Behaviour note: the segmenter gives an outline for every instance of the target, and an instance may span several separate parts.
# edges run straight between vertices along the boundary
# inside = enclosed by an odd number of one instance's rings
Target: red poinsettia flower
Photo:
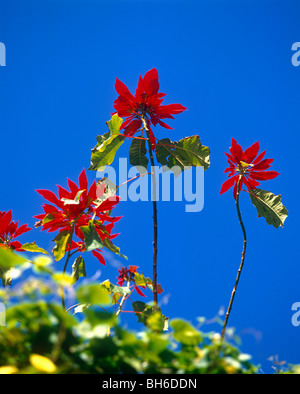
[[[26,224],[19,227],[19,223],[12,221],[12,212],[11,210],[7,212],[0,212],[0,247],[9,248],[19,252],[23,251],[21,247],[23,246],[19,241],[15,241],[16,238],[32,229]]]
[[[227,192],[230,188],[234,186],[234,196],[236,199],[239,178],[241,177],[240,184],[240,190],[242,189],[243,183],[250,191],[256,188],[260,185],[260,181],[268,180],[276,178],[279,174],[277,171],[267,171],[271,166],[274,159],[264,159],[266,152],[265,151],[258,155],[260,148],[259,142],[254,143],[253,145],[244,151],[241,146],[237,143],[235,139],[232,139],[232,143],[230,149],[230,154],[225,153],[228,159],[229,166],[225,171],[228,175],[229,178],[222,186],[220,194]]]
[[[129,266],[129,268],[123,267],[119,270],[118,271],[119,273],[118,280],[117,284],[120,286],[123,286],[124,282],[132,282],[134,283],[133,287],[135,291],[136,290],[139,295],[143,297],[146,297],[140,289],[135,283],[134,277],[139,267],[135,266]],[[139,287],[145,288],[145,286],[141,286]]]
[[[162,105],[162,103],[166,94],[159,92],[158,72],[154,67],[144,75],[143,79],[140,75],[135,95],[132,95],[131,93],[124,83],[117,79],[115,84],[115,88],[119,96],[114,103],[114,107],[120,117],[127,118],[122,125],[122,128],[125,136],[133,136],[143,125],[143,119],[145,120],[148,128],[153,151],[155,148],[155,138],[151,128],[151,123],[155,126],[158,124],[167,129],[173,129],[161,119],[174,119],[173,115],[183,112],[187,108],[179,104]]]
[[[101,240],[106,238],[113,239],[119,234],[111,235],[114,225],[121,217],[112,217],[108,214],[115,206],[119,201],[119,197],[115,196],[103,199],[105,188],[104,184],[97,186],[96,180],[89,189],[85,170],[83,170],[79,177],[79,187],[72,181],[68,179],[69,191],[58,185],[58,196],[48,190],[38,190],[36,191],[52,204],[43,204],[44,213],[34,217],[40,221],[36,223],[36,227],[42,226],[43,231],[53,232],[58,230],[60,232],[65,231],[74,232],[81,241],[72,241],[71,245],[68,245],[67,250],[72,249],[76,249],[83,252],[85,248],[84,241],[84,236],[80,228],[88,225],[91,219]],[[105,265],[105,259],[100,255],[101,249],[93,250],[93,255],[98,258],[99,262]]]

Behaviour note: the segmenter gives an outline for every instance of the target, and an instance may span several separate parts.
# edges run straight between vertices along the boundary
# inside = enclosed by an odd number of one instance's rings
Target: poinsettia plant
[[[155,165],[156,161],[166,169],[172,170],[180,168],[182,172],[187,168],[200,166],[207,170],[210,164],[210,151],[208,147],[202,145],[199,136],[186,137],[177,142],[173,142],[168,138],[158,140],[153,131],[153,127],[160,126],[168,130],[173,129],[165,121],[165,119],[174,119],[174,115],[184,112],[187,108],[180,104],[171,104],[163,105],[166,94],[159,91],[160,87],[158,72],[154,67],[143,76],[140,76],[134,96],[126,85],[117,78],[115,86],[118,96],[112,105],[116,111],[113,115],[111,120],[107,122],[109,132],[97,136],[97,144],[92,151],[91,164],[90,170],[102,170],[113,162],[116,153],[126,138],[132,139],[129,151],[129,160],[131,165],[136,167],[143,174],[147,173],[150,158],[152,181],[153,229],[153,287],[154,307],[158,308],[157,260],[158,248],[158,224]],[[148,145],[148,158],[146,145]]]
[[[136,313],[139,322],[159,332],[168,329],[168,320],[159,309],[158,296],[163,290],[158,281],[158,223],[155,164],[159,164],[166,170],[174,171],[175,175],[191,167],[201,167],[206,171],[210,165],[210,149],[202,144],[199,135],[188,136],[176,141],[167,138],[157,139],[156,126],[171,130],[166,121],[173,120],[175,115],[185,112],[187,108],[180,104],[164,104],[166,94],[160,92],[158,72],[154,67],[143,76],[139,77],[137,88],[134,95],[117,77],[115,87],[118,95],[113,104],[114,112],[107,123],[108,131],[97,136],[97,144],[92,150],[90,171],[101,171],[113,163],[118,150],[126,140],[131,142],[128,153],[129,161],[142,175],[151,174],[152,178],[153,232],[153,267],[152,278],[145,276],[135,264],[121,267],[115,277],[96,284],[80,287],[77,293],[79,303],[66,307],[65,296],[65,288],[78,282],[80,278],[87,277],[86,253],[90,253],[101,265],[105,266],[104,249],[126,259],[114,242],[119,234],[114,231],[121,217],[113,215],[120,201],[120,197],[108,187],[108,183],[102,180],[89,185],[85,169],[80,174],[77,183],[67,179],[68,189],[58,185],[58,193],[43,189],[36,190],[45,200],[42,206],[43,212],[35,216],[37,220],[35,227],[54,235],[53,258],[59,267],[64,259],[61,271],[53,273],[47,266],[52,263],[51,257],[29,259],[26,252],[38,253],[48,255],[49,253],[32,242],[22,244],[18,238],[32,230],[26,225],[22,225],[12,220],[12,211],[0,212],[0,276],[3,286],[11,285],[14,266],[30,261],[40,271],[50,274],[59,285],[63,309],[67,311],[81,312],[93,307],[113,307],[115,311],[114,317],[126,312]],[[265,159],[266,151],[260,152],[260,145],[258,141],[245,150],[232,138],[230,153],[226,153],[228,165],[224,172],[229,176],[220,189],[222,194],[232,189],[238,217],[244,238],[241,263],[226,315],[221,337],[223,341],[246,256],[247,238],[240,208],[240,194],[246,192],[257,211],[259,217],[264,217],[267,223],[277,228],[284,225],[288,212],[281,202],[281,196],[259,188],[261,182],[276,178],[280,174],[270,168],[274,159]],[[133,295],[145,299],[149,289],[153,295],[153,304],[132,300]],[[132,301],[132,311],[123,310],[126,300]],[[69,262],[72,262],[72,270],[68,274]],[[22,257],[19,253],[25,253],[27,257]],[[151,168],[148,173],[149,163]]]
[[[277,196],[270,192],[256,188],[260,185],[260,181],[265,181],[273,179],[277,177],[279,173],[270,169],[274,159],[265,159],[266,150],[259,154],[260,146],[258,141],[244,151],[234,138],[232,142],[230,149],[230,153],[225,153],[229,166],[225,171],[228,175],[229,179],[224,182],[221,189],[221,194],[226,193],[232,186],[239,221],[243,234],[243,246],[242,257],[236,280],[226,315],[221,337],[222,341],[224,339],[229,318],[232,308],[238,285],[245,261],[247,242],[247,236],[241,213],[239,204],[240,194],[243,190],[243,184],[246,188],[246,191],[250,197],[253,204],[257,209],[258,217],[264,217],[268,224],[272,225],[276,228],[283,226],[288,214],[287,209],[283,206],[280,195]]]

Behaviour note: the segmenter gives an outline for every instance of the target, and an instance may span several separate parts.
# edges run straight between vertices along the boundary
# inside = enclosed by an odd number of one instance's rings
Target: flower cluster
[[[124,135],[130,137],[134,135],[143,125],[143,121],[145,121],[149,132],[152,148],[154,150],[156,143],[154,135],[151,128],[151,123],[155,126],[158,124],[167,129],[173,129],[161,119],[174,119],[173,115],[183,112],[187,108],[179,104],[162,105],[162,103],[166,94],[159,92],[158,72],[154,67],[144,75],[143,79],[140,75],[135,95],[132,95],[131,93],[124,83],[117,79],[115,84],[115,88],[119,96],[114,102],[114,107],[118,114],[118,116],[126,118],[122,126],[124,130]]]
[[[18,241],[14,240],[19,236],[31,230],[27,224],[19,226],[19,222],[12,221],[12,212],[11,210],[7,212],[0,212],[0,247],[9,248],[16,251],[22,251],[22,244]]]
[[[79,187],[72,181],[68,179],[69,191],[58,185],[58,197],[52,192],[48,190],[37,190],[37,192],[45,198],[50,204],[43,204],[44,213],[34,217],[39,220],[35,227],[42,226],[43,231],[53,232],[57,231],[62,232],[69,232],[73,237],[73,232],[79,239],[79,241],[74,241],[72,236],[70,244],[67,247],[66,251],[70,250],[85,251],[84,235],[81,228],[89,225],[92,220],[97,233],[101,240],[115,238],[118,234],[112,235],[114,224],[121,217],[111,217],[110,213],[119,201],[119,197],[115,196],[104,198],[105,188],[104,184],[97,186],[96,180],[89,189],[85,170],[83,170],[79,177]],[[105,265],[105,261],[100,253],[101,249],[95,249],[92,254],[98,258],[99,262]]]
[[[135,283],[135,278],[134,280],[135,275],[137,272],[137,268],[140,268],[136,266],[129,266],[129,268],[123,267],[117,271],[119,272],[118,280],[117,284],[120,286],[123,286],[124,282],[132,282],[134,283],[133,288],[133,290],[136,290],[139,295],[143,297],[145,297],[144,293],[140,290],[140,289]],[[139,286],[145,289],[147,287],[143,286]]]
[[[260,185],[260,181],[268,180],[276,178],[279,174],[277,171],[267,171],[271,166],[273,159],[264,159],[266,152],[265,151],[258,155],[260,148],[259,142],[254,143],[253,145],[244,151],[234,138],[230,148],[230,153],[225,153],[228,159],[229,167],[225,169],[225,173],[228,173],[229,179],[223,183],[221,190],[221,194],[227,192],[230,188],[234,186],[234,196],[236,199],[238,183],[241,191],[243,184],[250,190],[256,189]]]

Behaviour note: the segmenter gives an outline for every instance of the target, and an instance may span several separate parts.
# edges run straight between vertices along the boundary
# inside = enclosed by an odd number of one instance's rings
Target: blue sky
[[[298,234],[299,212],[298,199],[300,68],[291,65],[292,44],[300,40],[299,18],[300,6],[298,1],[259,0],[245,1],[140,0],[28,1],[0,0],[0,42],[6,43],[7,67],[0,67],[1,192],[0,211],[13,209],[14,218],[31,225],[36,221],[31,217],[41,212],[41,197],[33,190],[43,188],[55,191],[55,184],[66,186],[67,177],[76,180],[83,167],[89,168],[90,150],[95,144],[96,135],[106,131],[105,123],[113,110],[112,103],[116,97],[114,83],[117,76],[134,92],[139,76],[155,66],[159,71],[161,91],[167,93],[165,103],[181,103],[189,109],[171,122],[174,131],[157,128],[155,136],[175,140],[198,133],[203,143],[211,147],[211,167],[205,175],[205,207],[201,213],[185,213],[184,203],[159,203],[159,281],[169,296],[169,303],[163,306],[164,313],[172,318],[182,317],[195,323],[197,316],[213,317],[221,306],[227,307],[240,261],[242,237],[231,192],[219,197],[221,183],[226,179],[223,172],[227,164],[225,154],[233,136],[245,148],[259,140],[268,157],[275,159],[273,169],[281,173],[277,179],[262,184],[262,188],[281,195],[290,215],[284,229],[275,229],[259,219],[247,195],[242,195],[241,207],[248,234],[248,249],[245,266],[230,321],[242,338],[242,350],[254,354],[254,361],[268,368],[267,358],[275,354],[291,363],[299,363],[300,328],[291,326],[292,304],[300,301],[299,279]],[[122,202],[117,209],[117,214],[123,216],[116,229],[122,233],[116,241],[132,265],[138,265],[147,276],[152,274],[152,208],[150,203]],[[35,229],[24,241],[36,240],[44,248],[51,250],[51,237]],[[116,268],[110,265],[102,271],[103,280],[117,275]],[[99,267],[90,257],[88,271],[91,276]],[[129,141],[118,151],[118,157],[127,157]],[[134,316],[126,317],[126,324],[134,325]],[[95,173],[89,173],[90,182],[95,179]]]

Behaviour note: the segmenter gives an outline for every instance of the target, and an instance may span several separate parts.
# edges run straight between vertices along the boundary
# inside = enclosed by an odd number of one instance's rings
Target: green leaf
[[[122,296],[127,295],[131,293],[131,290],[127,287],[119,286],[112,284],[108,279],[100,284],[104,290],[106,290],[108,294],[112,295],[116,294],[120,294]]]
[[[146,304],[146,303],[139,301],[137,301],[132,303],[133,310],[135,311],[138,318],[138,322],[140,322],[146,326],[147,328],[147,320],[154,312],[154,307],[151,306]]]
[[[84,192],[86,190],[80,190],[76,195],[74,200],[66,199],[68,198],[61,198],[61,201],[65,202],[64,203],[64,205],[79,205],[81,196]]]
[[[73,313],[74,315],[78,313],[83,313],[83,311],[89,307],[88,304],[81,304],[77,305],[74,309],[74,313]]]
[[[6,249],[2,247],[0,249],[0,278],[2,281],[2,285],[3,287],[11,285],[11,282],[14,276],[15,269],[14,267],[18,265],[20,265],[26,262],[27,262],[27,260],[14,253],[14,252],[9,249]]]
[[[77,257],[75,261],[72,266],[72,278],[74,278],[75,282],[79,280],[80,277],[87,277],[84,258],[80,257]]]
[[[59,233],[53,241],[57,244],[56,245],[53,249],[53,253],[56,261],[60,261],[64,256],[65,255],[67,246],[70,240],[70,232],[67,230],[63,230],[63,231]]]
[[[47,214],[44,218],[44,219],[39,221],[35,223],[35,228],[37,228],[45,224],[50,222],[56,218],[51,214]]]
[[[187,345],[198,345],[203,339],[199,331],[198,331],[188,323],[182,320],[176,319],[171,321],[171,324],[170,324],[174,331],[173,335],[176,340],[182,344]]]
[[[97,249],[101,249],[103,248],[103,244],[101,239],[97,232],[96,228],[93,221],[89,221],[89,222],[88,226],[83,226],[79,228],[82,232],[84,236],[84,240],[86,248],[86,251],[91,251]]]
[[[207,147],[202,145],[199,136],[195,135],[196,136],[188,137],[182,139],[178,142],[173,142],[168,139],[164,139],[157,142],[156,149],[156,154],[158,162],[169,169],[171,169],[174,167],[179,167],[183,171],[187,168],[193,166],[195,167],[200,166],[207,170],[210,165],[210,149]]]
[[[97,144],[92,151],[91,163],[90,170],[96,170],[103,171],[107,165],[109,165],[113,162],[115,155],[117,151],[123,143],[126,138],[120,134],[120,128],[122,124],[123,120],[116,114],[107,123],[109,131],[103,135],[97,136]]]
[[[78,299],[80,303],[82,303],[92,305],[108,305],[112,302],[109,296],[102,287],[96,284],[90,284],[92,285],[83,286],[78,289],[77,294]]]
[[[284,206],[281,201],[281,195],[276,195],[270,192],[264,190],[258,189],[254,189],[250,191],[250,197],[253,204],[256,208],[258,213],[258,217],[265,217],[267,224],[272,225],[276,228],[283,226],[286,219],[288,215],[288,211]]]
[[[137,286],[144,286],[148,287],[153,293],[153,284],[152,280],[148,277],[145,277],[142,272],[140,275],[139,273],[135,273],[134,279]],[[163,290],[160,284],[157,284],[157,289],[159,294],[163,292]]]
[[[74,283],[74,278],[70,275],[67,273],[60,272],[56,272],[52,275],[52,279],[60,286],[65,287],[69,287],[73,285]]]
[[[148,165],[149,161],[146,155],[147,155],[146,142],[144,139],[133,139],[132,143],[129,150],[129,160],[131,165],[137,167],[138,170],[141,170],[140,173],[143,174],[146,172]]]
[[[124,255],[120,253],[120,248],[113,244],[109,238],[107,236],[102,242],[105,247],[112,252],[127,260],[128,260],[127,256]]]
[[[163,331],[168,329],[168,319],[162,314],[160,309],[158,307],[158,310],[151,306],[140,301],[137,301],[132,303],[133,310],[135,311],[138,318],[138,322],[142,323],[144,325],[148,328],[152,329],[154,331]]]
[[[21,249],[25,251],[34,252],[38,253],[47,254],[48,256],[48,252],[41,248],[36,245],[36,242],[31,242],[33,243],[27,243],[23,245],[22,245]]]

